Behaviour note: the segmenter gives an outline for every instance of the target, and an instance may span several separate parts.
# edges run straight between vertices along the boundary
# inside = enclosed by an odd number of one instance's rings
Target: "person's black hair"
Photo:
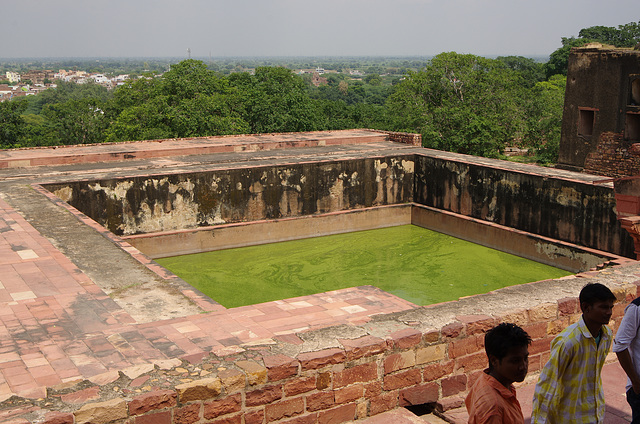
[[[498,359],[501,360],[507,355],[510,349],[527,346],[531,344],[532,340],[528,333],[516,324],[510,323],[501,323],[488,331],[485,335],[485,350],[488,358],[492,355]],[[489,367],[491,370],[491,362],[489,359]]]
[[[583,287],[579,295],[579,300],[581,308],[584,302],[588,305],[592,305],[597,302],[602,302],[611,300],[615,302],[616,298],[609,288],[600,283],[589,283]]]

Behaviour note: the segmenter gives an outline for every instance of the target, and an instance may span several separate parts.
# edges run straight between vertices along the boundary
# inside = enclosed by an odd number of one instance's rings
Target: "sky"
[[[314,0],[55,0],[0,0],[0,58],[79,57],[186,57],[190,48],[191,57],[300,56],[430,56],[443,52],[453,51],[484,56],[515,55],[530,57],[547,56],[561,46],[561,37],[577,36],[580,29],[598,25],[613,26],[640,21],[640,0]]]

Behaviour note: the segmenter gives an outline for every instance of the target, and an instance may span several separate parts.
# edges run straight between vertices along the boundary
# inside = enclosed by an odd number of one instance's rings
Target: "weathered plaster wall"
[[[559,240],[628,257],[634,257],[632,240],[620,226],[617,220],[615,195],[612,189],[603,185],[589,184],[579,181],[531,173],[513,171],[479,163],[452,160],[420,155],[416,160],[414,202],[423,205],[452,212]]]
[[[411,202],[413,193],[413,155],[395,157],[371,158],[348,161],[322,162],[261,167],[228,169],[203,173],[165,175],[113,180],[81,181],[48,186],[49,190],[117,235],[126,235],[185,229],[206,226],[310,215]]]

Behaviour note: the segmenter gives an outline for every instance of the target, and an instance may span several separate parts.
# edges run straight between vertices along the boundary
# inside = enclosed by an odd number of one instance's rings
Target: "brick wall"
[[[398,132],[386,132],[389,136],[389,140],[395,142],[407,144],[415,146],[422,146],[422,141],[421,134],[410,133]]]
[[[592,174],[608,176],[613,178],[638,175],[640,172],[640,158],[632,156],[628,153],[629,143],[623,139],[623,133],[603,132],[600,137],[595,151],[588,154],[585,162],[584,171]]]
[[[523,327],[534,339],[530,349],[530,374],[539,370],[549,357],[549,345],[553,337],[568,325],[580,319],[577,297],[565,297],[567,292],[578,293],[586,278],[573,277],[564,280],[551,280],[508,288],[462,300],[380,317],[362,326],[331,327],[297,335],[285,335],[264,344],[225,347],[204,358],[176,359],[126,370],[52,388],[45,399],[34,400],[11,398],[0,409],[0,422],[60,424],[94,423],[143,424],[190,424],[341,423],[372,416],[395,408],[430,403],[442,411],[461,406],[466,392],[487,364],[483,343],[485,331],[500,322],[514,322]],[[608,283],[618,298],[611,325],[615,331],[627,303],[638,295],[638,283]],[[537,304],[522,309],[520,298],[539,299]],[[634,268],[625,275],[624,268],[618,268],[621,282],[638,270]],[[468,312],[480,310],[478,305],[497,311],[493,314]],[[599,274],[594,272],[584,275],[595,279]]]

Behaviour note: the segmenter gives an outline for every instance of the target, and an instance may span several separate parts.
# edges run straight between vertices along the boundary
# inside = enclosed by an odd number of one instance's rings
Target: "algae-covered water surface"
[[[508,286],[569,275],[569,272],[416,226],[402,226],[210,252],[159,259],[159,263],[205,294],[226,307],[234,307],[306,295],[355,286],[372,285],[419,305],[424,305],[459,299],[459,297],[482,293]]]

